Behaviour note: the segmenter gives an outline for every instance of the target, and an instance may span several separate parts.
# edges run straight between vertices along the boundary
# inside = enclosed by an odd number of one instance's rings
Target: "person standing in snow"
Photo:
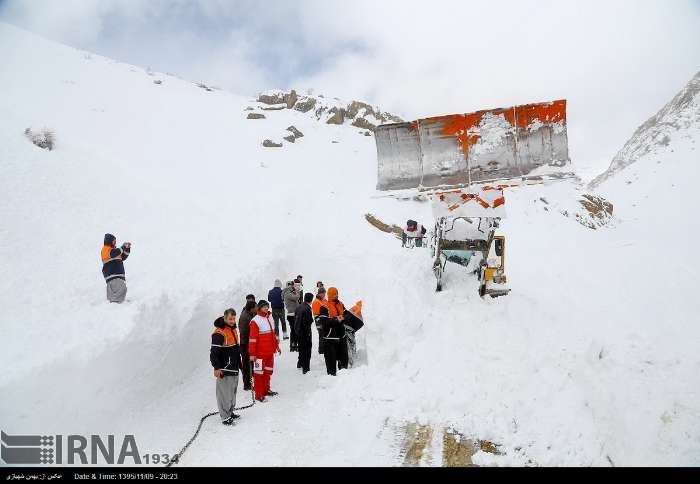
[[[254,300],[248,300],[241,313],[239,320],[240,342],[242,362],[243,387],[244,391],[251,391],[251,370],[249,358],[249,343],[250,321],[256,314],[256,304]]]
[[[299,284],[298,292],[299,294],[299,304],[302,304],[303,300],[303,279],[302,275],[298,275],[295,280],[294,282]]]
[[[102,272],[106,282],[106,292],[107,300],[111,303],[122,303],[125,299],[127,291],[127,287],[125,281],[125,272],[123,262],[127,259],[130,254],[131,242],[125,242],[120,248],[116,247],[116,237],[108,232],[104,237],[103,246],[101,252],[101,257],[103,265]]]
[[[294,325],[294,318],[295,312],[299,304],[300,283],[295,281],[287,283],[287,286],[283,292],[284,303],[287,315],[287,321],[290,329],[292,329]],[[295,334],[292,330],[290,333],[290,351],[294,352],[298,350],[298,342]]]
[[[406,246],[407,242],[412,241],[415,247],[422,247],[422,239],[426,232],[426,229],[422,225],[415,221],[410,219],[407,221],[407,225],[402,234],[402,247]]]
[[[281,322],[283,334],[283,339],[286,340],[289,338],[287,332],[287,325],[285,317],[285,311],[284,302],[282,294],[282,284],[280,280],[276,278],[274,287],[268,292],[268,299],[271,305],[272,315],[274,322],[274,328],[276,337],[279,339],[279,328]],[[293,331],[291,327],[289,331]]]
[[[318,332],[319,337],[318,344],[318,350],[319,354],[324,354],[323,346],[324,342],[323,333],[321,322],[319,318],[321,311],[321,307],[326,305],[326,290],[322,285],[318,288],[316,297],[312,304],[312,314],[314,318],[315,325]]]
[[[216,319],[214,323],[214,329],[211,340],[210,358],[216,380],[216,397],[221,420],[224,425],[231,425],[234,419],[240,418],[234,412],[238,381],[238,375],[241,362],[241,358],[238,335],[236,329],[236,311],[230,308],[225,311],[223,316]]]
[[[268,302],[264,300],[260,300],[257,305],[258,310],[256,316],[251,320],[250,324],[249,347],[248,345],[249,358],[254,374],[254,381],[255,399],[261,402],[264,401],[266,396],[272,396],[277,395],[277,392],[272,391],[270,387],[271,376],[274,368],[274,353],[276,352],[281,355],[281,349],[277,339],[274,334],[270,311]]]
[[[328,374],[335,376],[337,369],[347,368],[347,350],[345,342],[345,327],[343,323],[343,316],[345,308],[342,302],[338,299],[339,293],[335,287],[328,288],[328,299],[325,306],[321,306],[319,319],[323,328],[324,350],[324,357]]]
[[[313,321],[311,306],[314,297],[312,293],[306,293],[302,304],[296,309],[295,316],[295,323],[293,329],[297,337],[299,353],[298,356],[298,367],[300,367],[305,375],[310,369],[310,362],[312,346],[312,337],[311,328]]]

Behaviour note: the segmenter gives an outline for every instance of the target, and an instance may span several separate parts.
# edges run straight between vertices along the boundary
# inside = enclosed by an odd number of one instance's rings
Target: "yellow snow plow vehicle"
[[[377,189],[403,198],[416,191],[430,198],[435,224],[429,236],[437,291],[442,291],[444,271],[448,262],[456,263],[474,272],[479,279],[479,296],[498,297],[509,293],[505,271],[505,236],[495,234],[505,214],[505,189],[571,177],[566,126],[566,100],[548,102],[422,119],[410,122],[380,125],[375,132],[378,163]]]

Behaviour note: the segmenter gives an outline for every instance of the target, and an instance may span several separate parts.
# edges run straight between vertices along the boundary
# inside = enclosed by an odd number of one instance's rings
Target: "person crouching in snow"
[[[345,309],[343,304],[338,298],[338,291],[334,286],[327,290],[328,298],[326,305],[320,307],[320,315],[318,319],[321,323],[323,329],[324,351],[324,357],[328,375],[336,375],[337,369],[347,368],[348,359],[345,332],[345,327],[343,323],[343,316]]]
[[[224,425],[231,425],[234,419],[239,418],[234,412],[238,380],[238,375],[241,364],[241,358],[238,335],[236,328],[236,311],[230,308],[225,311],[223,316],[215,319],[210,354],[210,359],[216,379],[216,396],[220,417]]]
[[[250,321],[249,344],[248,349],[249,357],[253,371],[253,383],[256,400],[263,402],[266,396],[272,396],[277,395],[277,392],[272,391],[270,387],[270,382],[274,366],[274,353],[276,352],[281,355],[281,350],[277,339],[274,334],[268,302],[264,300],[259,300],[257,307],[258,308],[257,315]]]
[[[426,229],[422,225],[415,221],[410,219],[407,221],[407,225],[402,234],[402,247],[406,246],[409,241],[412,242],[415,247],[422,247],[422,239],[426,232]]]
[[[125,299],[127,291],[127,287],[125,281],[125,272],[123,262],[127,259],[130,254],[131,242],[125,242],[120,248],[116,247],[116,237],[110,233],[104,235],[104,241],[101,253],[101,257],[103,265],[102,272],[106,282],[106,295],[109,302],[122,303]]]
[[[295,315],[295,324],[293,329],[296,334],[298,342],[298,365],[305,375],[310,369],[310,363],[312,348],[312,337],[311,328],[313,320],[311,304],[314,297],[312,293],[306,293],[302,304],[297,309]]]

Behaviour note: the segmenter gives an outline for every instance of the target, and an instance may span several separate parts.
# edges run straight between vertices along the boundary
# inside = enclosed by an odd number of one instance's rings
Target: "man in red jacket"
[[[274,353],[276,352],[281,355],[281,350],[277,339],[275,335],[268,302],[264,300],[260,300],[257,305],[258,310],[256,315],[250,322],[249,344],[248,349],[249,356],[254,375],[254,381],[255,399],[261,402],[265,400],[265,396],[273,396],[278,394],[270,390],[270,382],[273,371],[274,363]]]

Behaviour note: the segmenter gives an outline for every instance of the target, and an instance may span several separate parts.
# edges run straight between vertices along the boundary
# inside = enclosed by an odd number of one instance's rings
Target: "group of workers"
[[[224,314],[214,321],[214,328],[211,338],[210,360],[216,379],[216,397],[222,422],[228,426],[239,416],[234,413],[239,376],[242,374],[244,392],[254,389],[254,398],[261,402],[277,393],[270,388],[275,353],[281,356],[280,335],[280,325],[283,340],[290,340],[290,352],[298,352],[297,367],[305,374],[310,371],[313,325],[318,333],[318,353],[324,355],[327,374],[335,376],[338,370],[347,368],[353,364],[355,349],[355,332],[363,326],[361,300],[348,310],[340,300],[338,290],[334,287],[326,289],[321,281],[316,283],[316,294],[303,292],[303,277],[299,275],[293,280],[289,281],[283,290],[280,279],[275,280],[274,286],[268,293],[268,300],[257,300],[253,294],[247,295],[245,305],[239,316],[234,308],[225,309]],[[127,292],[124,263],[130,254],[131,242],[125,242],[118,248],[115,236],[109,233],[104,235],[104,241],[101,253],[103,275],[107,284],[106,294],[109,302],[123,303]]]
[[[319,353],[324,355],[327,373],[334,376],[339,369],[348,368],[355,350],[354,333],[363,325],[360,301],[348,311],[339,299],[338,289],[332,287],[327,290],[319,281],[315,297],[311,292],[303,293],[302,275],[298,275],[283,291],[280,280],[276,280],[273,288],[268,292],[268,300],[257,300],[253,294],[249,294],[237,324],[235,308],[225,309],[224,315],[216,319],[211,339],[210,359],[216,379],[216,396],[221,420],[224,425],[230,425],[240,416],[234,413],[239,376],[239,371],[242,376],[244,391],[254,390],[255,401],[264,402],[266,398],[278,395],[271,388],[271,378],[274,368],[274,354],[282,355],[279,336],[281,325],[283,340],[290,339],[290,352],[298,352],[297,367],[305,374],[309,372],[312,352],[312,328],[315,324],[319,337]]]

